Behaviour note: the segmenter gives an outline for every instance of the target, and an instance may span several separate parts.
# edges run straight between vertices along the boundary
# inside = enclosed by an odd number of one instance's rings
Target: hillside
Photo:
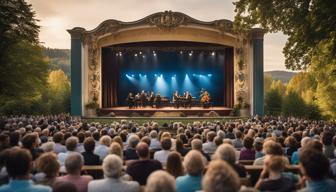
[[[47,48],[43,48],[43,52],[44,56],[49,60],[50,67],[49,65],[50,70],[56,70],[60,69],[64,71],[67,75],[69,78],[70,76],[70,50],[68,49],[59,49]]]
[[[296,75],[296,72],[279,71],[268,71],[263,73],[265,74],[263,75],[269,75],[271,76],[273,80],[280,80],[284,83],[288,83],[291,78],[295,75]]]

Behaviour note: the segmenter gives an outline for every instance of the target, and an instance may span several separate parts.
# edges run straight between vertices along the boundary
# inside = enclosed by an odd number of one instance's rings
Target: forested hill
[[[49,60],[50,66],[50,70],[56,70],[60,69],[64,71],[69,78],[70,76],[70,50],[68,49],[60,49],[48,48],[44,47],[43,49],[43,53],[45,57]]]
[[[297,74],[296,72],[280,71],[276,71],[276,70],[274,71],[270,71],[264,72],[264,75],[270,75],[272,78],[272,80],[280,80],[284,83],[288,83],[293,76]]]

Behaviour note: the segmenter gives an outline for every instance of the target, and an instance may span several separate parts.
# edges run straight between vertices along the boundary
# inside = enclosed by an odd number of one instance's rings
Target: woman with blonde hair
[[[118,156],[122,159],[123,159],[123,151],[119,143],[117,142],[112,142],[112,143],[109,148],[109,154],[114,154]]]

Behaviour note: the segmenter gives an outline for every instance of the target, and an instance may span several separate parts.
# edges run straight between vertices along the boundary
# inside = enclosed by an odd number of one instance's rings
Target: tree
[[[306,69],[310,64],[313,56],[318,54],[317,47],[318,44],[326,40],[331,40],[330,45],[331,51],[328,57],[333,58],[336,56],[336,10],[336,2],[325,0],[283,0],[279,1],[275,0],[239,0],[234,3],[236,15],[235,18],[235,29],[241,32],[247,32],[253,27],[260,26],[267,32],[282,32],[289,37],[283,50],[286,59],[285,62],[286,67],[290,69]]]
[[[285,94],[286,89],[286,85],[280,80],[276,80],[278,81],[272,81],[271,88],[272,89],[277,90],[280,94],[281,96]]]
[[[267,95],[267,93],[271,88],[272,80],[272,76],[268,74],[267,74],[265,75],[264,76],[264,91]]]
[[[303,98],[306,103],[313,103],[316,101],[315,90],[316,92],[317,82],[314,76],[309,72],[301,72],[293,76],[293,77],[289,82],[287,85],[286,93],[292,92],[296,92],[298,94]]]
[[[274,116],[278,116],[281,115],[282,101],[282,95],[281,90],[274,89],[272,88],[266,93],[265,98],[265,114]]]
[[[290,92],[284,97],[282,107],[282,114],[287,117],[289,116],[298,117],[302,117],[306,116],[306,105],[302,98],[295,92]]]

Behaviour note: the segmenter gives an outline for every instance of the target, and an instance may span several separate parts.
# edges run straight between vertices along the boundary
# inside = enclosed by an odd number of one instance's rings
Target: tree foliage
[[[265,114],[274,116],[278,116],[281,115],[282,107],[282,95],[281,90],[273,89],[273,88],[266,92],[265,99]]]
[[[258,26],[262,27],[267,32],[282,32],[289,37],[283,50],[286,59],[285,62],[286,67],[290,69],[306,69],[310,64],[313,56],[318,54],[316,47],[320,42],[327,40],[331,40],[330,45],[331,50],[329,57],[334,58],[336,55],[336,4],[334,1],[324,0],[283,0],[279,1],[275,0],[239,0],[234,3],[236,15],[235,18],[235,28],[242,32],[247,32],[250,28]]]

